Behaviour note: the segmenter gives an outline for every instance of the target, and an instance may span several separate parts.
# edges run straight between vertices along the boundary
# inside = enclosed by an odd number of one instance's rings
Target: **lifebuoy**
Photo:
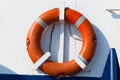
[[[50,60],[48,60],[44,63],[42,65],[39,69],[40,69],[44,72],[48,74],[53,76],[66,75],[73,75],[77,73],[86,67],[86,66],[90,61],[93,56],[96,46],[96,36],[94,31],[89,21],[80,13],[76,11],[69,8],[66,8],[65,11],[65,20],[71,23],[76,26],[81,33],[82,37],[82,48],[80,52],[79,53],[79,59],[81,63],[78,65],[79,64],[75,62],[78,60],[74,60],[76,59],[66,62],[62,63],[58,63]],[[41,15],[36,19],[32,25],[32,26],[29,31],[27,37],[27,50],[32,61],[34,63],[40,58],[42,57],[43,53],[43,52],[40,46],[41,35],[46,26],[57,21],[59,21],[59,10],[60,9],[57,8],[49,10]],[[79,66],[80,65],[82,66]]]

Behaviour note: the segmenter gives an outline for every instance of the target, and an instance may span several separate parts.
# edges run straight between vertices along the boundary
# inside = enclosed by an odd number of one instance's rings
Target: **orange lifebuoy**
[[[65,11],[65,20],[71,23],[77,27],[82,36],[82,48],[80,52],[79,53],[79,58],[83,65],[76,63],[76,61],[75,59],[67,62],[61,63],[56,62],[49,60],[48,60],[44,63],[42,65],[39,69],[40,69],[44,72],[48,74],[53,76],[66,75],[73,75],[77,73],[83,69],[90,61],[93,56],[96,46],[96,36],[94,31],[89,21],[80,13],[76,11],[69,8],[66,8]],[[35,20],[33,24],[28,33],[27,40],[27,50],[32,61],[34,63],[40,58],[43,56],[43,52],[40,46],[41,35],[43,31],[46,26],[57,21],[59,21],[59,10],[60,9],[56,8],[48,11],[39,16],[37,20]],[[79,66],[80,65],[82,66]]]

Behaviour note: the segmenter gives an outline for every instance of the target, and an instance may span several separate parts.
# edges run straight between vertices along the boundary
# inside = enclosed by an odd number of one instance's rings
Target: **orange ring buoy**
[[[96,46],[96,36],[94,31],[89,21],[80,13],[76,11],[69,8],[66,8],[65,11],[65,20],[71,23],[76,26],[81,33],[82,37],[82,48],[80,52],[79,51],[79,56],[78,56],[81,63],[78,65],[79,64],[75,62],[78,61],[75,59],[67,62],[61,63],[56,62],[49,60],[48,60],[44,63],[42,65],[39,69],[40,69],[44,72],[48,74],[53,76],[66,75],[73,75],[77,73],[86,67],[86,66],[90,61],[93,56]],[[33,24],[28,33],[27,40],[27,50],[32,61],[34,63],[40,58],[43,56],[43,52],[40,46],[41,35],[45,27],[50,24],[54,22],[59,21],[59,10],[60,9],[56,8],[48,11],[39,16],[37,20],[35,20]],[[79,66],[80,65],[82,66]]]

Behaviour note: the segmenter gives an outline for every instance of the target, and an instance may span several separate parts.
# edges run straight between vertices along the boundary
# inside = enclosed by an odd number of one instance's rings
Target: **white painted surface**
[[[34,70],[33,71],[32,63],[30,59],[26,50],[26,39],[27,33],[34,20],[43,12],[55,7],[59,7],[60,0],[28,0],[18,0],[20,1],[12,0],[2,0],[4,1],[0,1],[0,37],[1,35],[0,42],[0,73],[11,74],[28,74],[33,75],[38,74],[36,75],[40,75],[44,74],[40,71],[38,72]],[[113,9],[117,8],[120,9],[120,4],[119,6],[120,1],[118,0],[76,0],[76,5],[73,4],[72,7],[78,11],[79,11],[84,14],[85,18],[86,16],[92,24],[94,29],[95,29],[97,37],[97,48],[94,56],[90,63],[86,68],[84,71],[80,72],[77,76],[87,76],[98,77],[102,76],[102,74],[107,57],[109,49],[109,48],[113,47],[117,49],[117,53],[120,53],[120,30],[120,16],[118,15],[113,15],[104,9]],[[77,40],[75,40],[71,37],[70,32],[68,28],[69,24],[66,24],[65,30],[65,44],[66,42],[65,48],[64,61],[67,61],[73,58],[73,54],[76,53],[76,54],[79,52],[80,48],[81,42]],[[57,56],[56,54],[59,48],[58,49],[59,41],[59,23],[54,23],[57,25],[54,30],[53,33],[53,40],[54,40],[51,45],[51,51],[52,55],[51,59],[53,59],[57,62]],[[50,34],[51,28],[47,28],[49,29],[46,29],[47,33],[44,32],[43,37],[44,40],[43,43],[45,42],[46,38],[45,36],[48,36],[47,38],[48,41],[41,47],[44,48],[44,51],[47,51],[49,47],[49,40],[50,38],[48,35]],[[74,34],[78,36],[80,36],[76,29],[74,29],[72,25],[70,25],[72,30],[71,29],[72,34]],[[120,54],[118,54],[118,58],[120,62]],[[68,0],[68,6],[69,4],[69,0]],[[71,54],[69,56],[68,52],[69,53]]]

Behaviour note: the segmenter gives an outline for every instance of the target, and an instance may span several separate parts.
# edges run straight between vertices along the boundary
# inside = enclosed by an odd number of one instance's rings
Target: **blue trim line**
[[[1,74],[0,76],[0,80],[100,80],[100,78],[90,77],[72,77],[58,78],[49,76],[45,76],[33,75],[15,75],[5,74]]]

